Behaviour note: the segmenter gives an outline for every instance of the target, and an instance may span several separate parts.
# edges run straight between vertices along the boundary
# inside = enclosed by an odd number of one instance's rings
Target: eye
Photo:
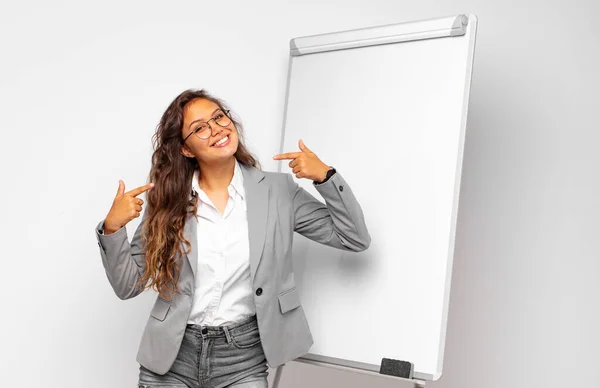
[[[224,115],[220,113],[218,114],[213,118],[216,120],[218,120],[222,118],[223,116]]]

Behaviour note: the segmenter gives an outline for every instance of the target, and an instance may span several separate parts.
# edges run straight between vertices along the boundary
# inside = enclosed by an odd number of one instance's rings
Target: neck
[[[232,157],[225,162],[220,162],[217,164],[212,165],[199,162],[200,170],[198,181],[199,187],[206,192],[212,192],[226,190],[233,178],[235,166],[235,157]]]

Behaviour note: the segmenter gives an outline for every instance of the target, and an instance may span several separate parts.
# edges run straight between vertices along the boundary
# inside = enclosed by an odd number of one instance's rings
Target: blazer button
[[[339,188],[340,191],[343,191],[344,188],[343,185],[340,185]]]
[[[259,296],[261,295],[263,291],[262,288],[258,288],[256,291],[256,295]]]

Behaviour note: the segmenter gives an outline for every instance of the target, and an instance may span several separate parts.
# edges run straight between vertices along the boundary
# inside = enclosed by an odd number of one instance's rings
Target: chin
[[[215,152],[217,158],[219,159],[228,158],[234,155],[237,151],[237,144],[233,145],[231,144],[225,149],[217,150],[217,152]]]

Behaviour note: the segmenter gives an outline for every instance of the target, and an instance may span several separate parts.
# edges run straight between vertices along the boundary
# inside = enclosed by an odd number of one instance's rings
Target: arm
[[[96,228],[96,236],[100,250],[103,265],[108,279],[116,295],[123,300],[135,297],[142,292],[141,288],[132,288],[146,269],[145,251],[141,234],[142,226],[146,217],[146,213],[144,213],[142,220],[135,232],[131,243],[129,243],[125,226],[113,233],[107,235],[103,234],[104,220],[99,223]]]
[[[351,189],[339,172],[336,172],[330,179],[321,184],[312,183],[325,200],[326,204],[322,203],[300,186],[288,174],[288,185],[292,199],[294,215],[294,230],[306,237],[319,243],[340,249],[359,252],[365,250],[369,247],[371,240],[364,218],[362,210]]]

